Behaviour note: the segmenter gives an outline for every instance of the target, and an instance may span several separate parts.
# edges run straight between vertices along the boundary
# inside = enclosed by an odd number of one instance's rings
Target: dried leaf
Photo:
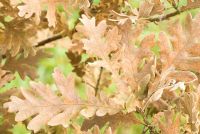
[[[49,27],[53,26],[54,28],[56,24],[56,7],[58,4],[62,4],[65,5],[65,8],[67,11],[68,5],[76,7],[76,6],[80,6],[82,8],[89,7],[89,3],[88,0],[79,0],[74,2],[70,0],[59,0],[61,1],[54,0],[48,1],[50,0],[45,0],[39,1],[41,0],[35,0],[34,2],[30,0],[25,0],[23,5],[18,6],[19,12],[19,16],[27,18],[33,17],[31,16],[35,15],[36,23],[39,24],[40,22],[40,18],[42,11],[42,7],[45,5],[47,5],[48,9],[47,10],[46,19],[47,17]],[[82,1],[82,6],[78,5],[80,1],[81,3]]]
[[[19,96],[20,96],[20,94],[19,90],[13,89],[11,89],[5,92],[1,93],[0,94],[0,107],[1,105],[0,110],[1,116],[2,116],[4,120],[3,121],[0,128],[0,132],[6,134],[10,134],[9,130],[13,127],[11,126],[16,123],[14,117],[16,116],[12,113],[8,113],[7,110],[2,108],[3,104],[4,103],[8,101],[9,101],[10,96],[14,95]]]
[[[12,74],[8,71],[0,69],[0,88],[1,88],[6,84],[10,82],[10,81],[14,79],[14,75]]]
[[[3,1],[3,5],[4,6],[0,7],[1,14],[0,15],[0,20],[3,26],[4,26],[3,30],[1,27],[0,36],[0,51],[1,55],[9,54],[10,53],[12,57],[17,55],[19,52],[23,52],[26,58],[28,55],[29,54],[33,55],[35,54],[35,50],[33,47],[35,44],[32,42],[34,37],[36,33],[37,27],[36,27],[34,22],[30,19],[30,20],[22,18],[19,18],[17,15],[17,10],[10,5],[10,1]],[[10,16],[12,19],[9,21],[4,21],[4,19],[6,16]]]
[[[200,89],[199,86],[196,92],[194,91],[190,93],[185,93],[184,95],[181,99],[182,111],[189,116],[188,123],[191,124],[191,131],[195,133],[198,133],[199,131],[199,124],[200,126],[199,117],[199,90]]]
[[[109,122],[109,126],[115,130],[115,128],[119,127],[117,126],[119,125],[123,125],[127,126],[131,124],[142,124],[142,121],[136,118],[134,114],[132,113],[126,114],[118,113],[114,115],[106,115],[102,117],[100,117],[96,116],[91,119],[88,119],[84,120],[83,124],[81,128],[81,130],[84,130],[85,131],[89,129],[93,126],[96,125],[100,127],[100,128],[104,126],[107,122]]]
[[[143,4],[140,5],[139,10],[139,15],[140,17],[144,17],[144,18],[149,16],[151,13],[154,6],[154,3],[152,3],[149,1],[144,1]]]
[[[62,95],[61,97],[57,96],[50,88],[49,86],[41,83],[31,82],[31,89],[30,91],[22,89],[22,93],[25,99],[21,99],[15,96],[11,96],[11,101],[4,104],[4,107],[9,109],[9,112],[17,112],[15,119],[17,121],[24,121],[30,117],[34,116],[32,120],[28,124],[28,129],[33,130],[37,133],[41,128],[41,127],[47,124],[53,126],[61,125],[64,127],[68,127],[70,123],[70,120],[74,119],[80,113],[87,117],[89,112],[91,114],[88,116],[94,116],[95,114],[98,116],[102,116],[102,113],[99,111],[103,111],[103,116],[107,113],[114,114],[122,110],[116,104],[114,108],[113,106],[106,102],[110,99],[105,96],[101,96],[105,99],[100,100],[94,96],[94,91],[89,93],[87,101],[82,101],[75,92],[74,81],[73,77],[70,75],[65,79],[64,75],[56,68],[53,75],[59,90]],[[84,110],[88,112],[87,114],[84,114]]]
[[[164,7],[160,0],[150,0],[152,1],[148,0],[146,0],[140,5],[139,10],[139,17],[142,18],[147,18],[156,14],[162,14],[164,10]]]
[[[180,118],[179,116],[177,117],[173,120],[173,115],[175,114],[171,111],[164,111],[166,112],[161,112],[155,115],[154,118],[154,123],[157,124],[157,122],[162,134],[179,134],[180,132],[179,128],[180,122]],[[162,122],[160,118],[161,118],[162,115],[163,117],[163,114],[165,118],[165,122]]]
[[[26,77],[24,76],[28,76],[32,79],[36,78],[37,77],[36,68],[37,65],[40,59],[41,60],[43,58],[50,57],[50,54],[47,53],[42,50],[40,50],[36,53],[38,54],[34,56],[29,55],[28,57],[24,57],[23,55],[19,55],[19,57],[11,57],[7,58],[7,60],[3,67],[1,68],[9,70],[14,73],[17,71],[23,79],[24,78]]]
[[[191,9],[195,7],[198,7],[200,5],[200,1],[198,0],[187,0],[187,5],[182,7],[181,6],[181,10]]]

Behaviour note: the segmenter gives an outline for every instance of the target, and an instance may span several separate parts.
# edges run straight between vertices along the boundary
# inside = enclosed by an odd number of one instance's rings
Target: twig
[[[183,12],[180,11],[176,11],[171,13],[164,15],[166,16],[161,16],[154,18],[149,18],[148,21],[152,22],[156,22],[166,20],[179,14]]]
[[[95,96],[96,96],[99,89],[100,82],[103,70],[103,66],[102,68],[101,66],[100,71],[97,81],[95,88]]]
[[[82,82],[91,87],[95,89],[96,87],[86,81],[82,80]]]
[[[148,131],[148,129],[145,125],[142,132],[142,134],[146,134]]]
[[[139,112],[143,119],[144,123],[145,125],[146,123],[145,127],[144,125],[143,134],[146,134],[148,131],[153,134],[158,134],[158,133],[155,128],[147,119],[147,117],[148,113],[145,114],[145,111],[141,110],[142,109],[137,109],[137,112]]]
[[[151,22],[157,22],[161,21],[166,20],[179,14],[192,9],[200,8],[200,3],[198,4],[194,4],[191,6],[187,6],[183,7],[179,10],[177,10],[171,13],[167,14],[166,15],[153,18],[146,19]],[[35,47],[38,47],[43,46],[48,43],[52,42],[67,36],[67,33],[66,32],[62,32],[53,36],[43,40],[39,42],[38,43]]]
[[[198,8],[200,8],[200,2],[193,2],[193,4],[189,6],[185,6],[183,7],[179,10],[177,10],[171,13],[167,14],[166,15],[153,18],[148,18],[147,20],[150,22],[157,22],[161,21],[166,20],[177,15],[186,11]],[[46,45],[48,43],[58,40],[67,36],[69,34],[65,32],[61,32],[61,33],[54,35],[51,37],[45,39],[37,43],[38,44],[34,47],[40,47]],[[2,58],[6,58],[6,55],[1,55]]]
[[[51,37],[45,39],[37,43],[38,44],[34,47],[40,47],[45,45],[46,44],[57,40],[63,38],[67,36],[67,33],[64,31],[63,31],[59,33],[55,35],[54,35]]]
[[[167,14],[163,16],[161,16],[154,18],[149,18],[148,21],[153,22],[166,20],[179,14],[183,13],[183,12],[198,8],[200,8],[200,3],[198,4],[194,4],[191,6],[185,6],[183,7],[179,10],[177,10],[171,13]]]
[[[68,35],[66,31],[63,31],[59,33],[54,35],[51,37],[45,39],[37,43],[38,44],[33,47],[37,48],[40,47],[52,42],[63,38],[67,36]],[[0,55],[1,58],[5,59],[7,56],[5,55]],[[20,51],[23,52],[23,51],[24,50]]]

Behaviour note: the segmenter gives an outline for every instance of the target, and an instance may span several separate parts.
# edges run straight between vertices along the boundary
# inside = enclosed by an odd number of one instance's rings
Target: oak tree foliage
[[[143,0],[139,2],[128,0],[103,0],[97,1],[93,0],[0,0],[0,7],[0,88],[2,89],[16,78],[16,71],[21,78],[25,81],[28,76],[31,80],[28,88],[11,89],[0,94],[0,101],[3,108],[0,112],[7,121],[1,126],[6,129],[0,129],[4,133],[9,133],[9,129],[17,122],[22,122],[26,125],[27,129],[35,133],[69,133],[69,131],[78,134],[111,134],[118,133],[120,127],[129,128],[128,130],[122,129],[122,133],[131,133],[129,130],[131,125],[138,126],[142,129],[142,134],[148,133],[155,134],[178,134],[187,133],[196,134],[200,133],[200,120],[199,116],[200,102],[200,76],[200,14],[198,10],[200,4],[200,0]],[[46,50],[50,48],[55,48],[58,47],[64,48],[67,59],[66,61],[73,67],[72,72],[66,75],[60,68],[59,64],[52,73],[53,83],[45,83],[38,80],[38,63],[43,59],[51,58],[57,55]],[[152,26],[160,28],[149,30]],[[84,95],[80,95],[81,90],[84,90]],[[75,14],[77,18],[71,18]],[[81,117],[82,121],[76,121],[80,119]],[[80,88],[81,84],[84,89]]]

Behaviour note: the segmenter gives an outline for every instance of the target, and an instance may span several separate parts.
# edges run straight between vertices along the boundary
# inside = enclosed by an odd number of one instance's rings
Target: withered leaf
[[[14,75],[10,72],[5,70],[2,70],[0,67],[0,88],[4,86],[4,85],[8,83],[12,80],[14,79]]]
[[[53,26],[54,28],[56,24],[56,6],[59,4],[61,4],[65,5],[65,9],[66,11],[69,5],[73,7],[74,5],[74,7],[78,6],[82,8],[89,7],[90,4],[88,0],[78,0],[74,1],[70,0],[50,0],[52,1],[46,0],[33,0],[35,1],[29,0],[25,0],[24,3],[24,5],[20,5],[18,6],[19,12],[19,16],[27,18],[33,17],[31,16],[35,15],[36,23],[39,24],[40,22],[40,18],[42,11],[43,6],[46,5],[47,5],[48,9],[47,10],[46,19],[47,17],[49,27]],[[80,1],[82,4],[83,5],[79,5]]]
[[[180,103],[181,101],[182,111],[189,116],[188,123],[192,124],[191,125],[191,129],[193,133],[194,132],[198,133],[199,131],[199,116],[198,118],[199,114],[199,88],[200,90],[199,86],[197,90],[190,93],[185,93],[183,97],[181,98]]]
[[[15,124],[16,123],[14,117],[15,119],[15,115],[12,113],[7,113],[7,110],[2,108],[3,104],[4,103],[8,101],[10,97],[11,96],[13,95],[20,96],[20,94],[19,90],[15,89],[11,89],[3,93],[0,93],[0,107],[1,105],[0,109],[1,117],[2,115],[4,120],[2,124],[1,123],[0,132],[2,133],[9,134],[12,132],[9,132],[9,129],[11,129],[13,124]]]
[[[21,99],[15,96],[11,96],[11,101],[4,104],[4,107],[9,109],[9,112],[17,112],[15,119],[17,121],[23,121],[33,116],[34,116],[28,124],[28,129],[33,130],[38,133],[42,126],[47,125],[54,126],[61,125],[64,127],[68,127],[70,123],[70,120],[74,119],[80,113],[86,117],[90,117],[95,115],[102,116],[108,113],[110,114],[114,114],[120,111],[120,107],[114,106],[106,102],[110,99],[105,96],[105,95],[101,97],[101,101],[92,94],[93,89],[90,93],[89,92],[87,101],[81,100],[76,93],[74,83],[74,79],[72,75],[69,75],[67,78],[56,68],[53,75],[57,86],[62,96],[58,96],[51,90],[49,86],[41,83],[31,82],[31,89],[30,91],[23,89],[21,91],[25,99]]]
[[[162,134],[179,134],[180,130],[179,129],[180,122],[180,118],[179,116],[174,119],[173,118],[174,113],[171,111],[163,111],[165,112],[161,112],[155,115],[154,118],[154,123],[156,123],[157,125],[157,122]],[[165,120],[163,123],[161,120],[161,116],[163,116],[164,115]]]
[[[181,6],[181,10],[191,9],[195,7],[200,5],[200,1],[198,0],[187,0],[187,5],[182,7]]]
[[[34,22],[30,19],[29,20],[27,19],[17,17],[17,12],[16,8],[12,7],[9,0],[5,1],[2,1],[3,6],[1,7],[0,8],[1,13],[0,16],[0,21],[4,27],[5,28],[1,28],[0,33],[0,51],[1,55],[10,54],[12,55],[10,56],[16,56],[19,52],[23,52],[26,58],[29,55],[27,54],[34,55],[35,53],[35,51],[33,47],[34,43],[32,41],[34,40],[32,40],[36,33],[37,27],[36,27]],[[3,19],[7,16],[9,16],[13,19],[7,22]]]
[[[15,73],[17,71],[24,80],[25,76],[29,76],[32,79],[36,78],[37,76],[36,68],[39,61],[40,60],[43,58],[47,58],[52,56],[48,53],[42,50],[38,50],[36,55],[33,55],[35,56],[30,55],[27,57],[22,56],[24,55],[20,55],[17,57],[7,57],[7,60],[2,68],[5,69],[9,70],[13,73]]]
[[[108,122],[110,127],[114,129],[115,131],[115,127],[116,129],[118,125],[122,125],[123,123],[123,125],[136,124],[141,124],[142,122],[142,121],[136,118],[134,114],[134,113],[125,114],[121,113],[116,113],[118,114],[110,115],[106,115],[102,117],[94,116],[93,118],[84,120],[83,124],[81,128],[81,130],[85,130],[84,131],[89,129],[93,127],[92,126],[96,125],[100,127],[100,128],[102,127]]]
[[[147,18],[156,14],[162,14],[164,10],[164,6],[162,2],[160,1],[162,0],[150,0],[152,1],[148,0],[146,0],[140,5],[139,10],[139,17],[142,18]]]

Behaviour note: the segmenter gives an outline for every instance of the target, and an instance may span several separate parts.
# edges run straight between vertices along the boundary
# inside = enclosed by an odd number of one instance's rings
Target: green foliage
[[[3,124],[4,120],[3,115],[0,115],[0,126]]]
[[[99,4],[101,0],[92,0],[94,5],[98,5]]]
[[[7,90],[15,88],[28,88],[29,86],[30,79],[31,78],[27,77],[24,79],[22,79],[19,74],[19,73],[16,72],[15,75],[15,79],[11,81],[11,82],[6,84],[4,87],[0,88],[0,93],[6,92]]]
[[[31,134],[31,132],[27,130],[25,125],[21,123],[18,123],[15,125],[14,126],[10,131],[14,134]]]
[[[53,54],[53,57],[49,58],[42,59],[39,64],[38,72],[39,76],[38,80],[41,81],[43,81],[45,83],[51,83],[49,84],[53,83],[52,75],[50,74],[52,74],[55,67],[59,67],[63,72],[66,75],[73,71],[73,67],[70,63],[69,60],[66,55],[66,50],[62,48],[56,47],[58,48],[49,48],[47,51]]]
[[[6,16],[4,19],[5,22],[9,22],[13,20],[14,18],[10,16]]]

